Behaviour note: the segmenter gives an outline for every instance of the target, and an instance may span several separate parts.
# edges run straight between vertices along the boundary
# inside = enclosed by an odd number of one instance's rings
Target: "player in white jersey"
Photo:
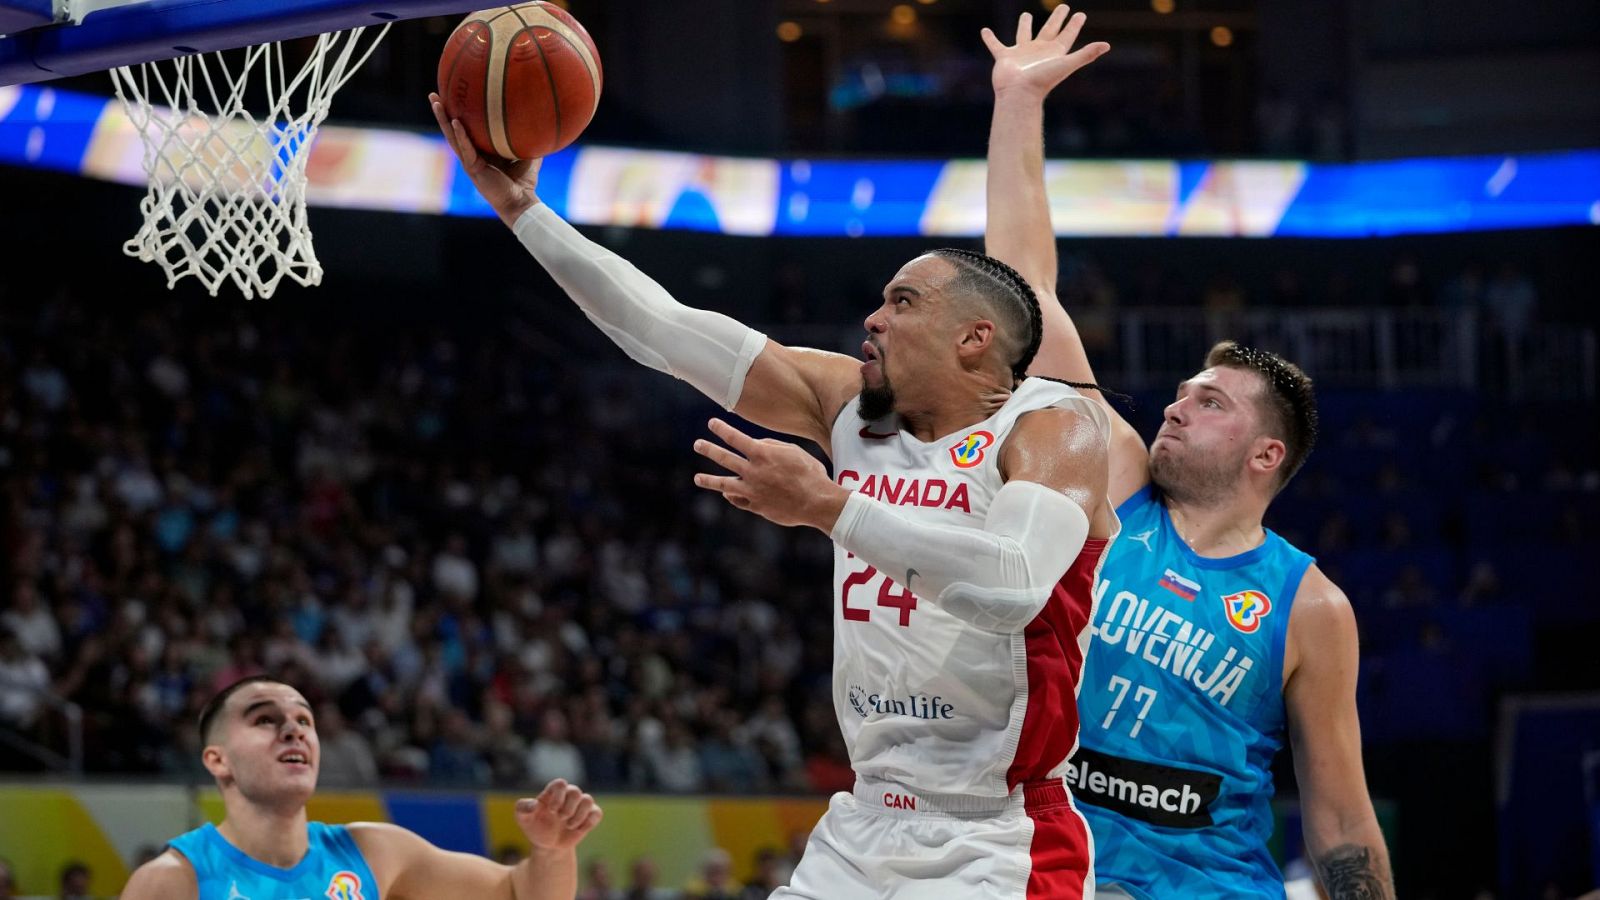
[[[696,448],[735,473],[695,478],[736,505],[784,525],[810,525],[837,542],[835,704],[859,780],[855,793],[836,795],[787,888],[777,896],[843,900],[874,897],[1080,898],[1092,889],[1090,838],[1061,778],[1076,740],[1075,686],[1091,611],[1093,575],[1117,522],[1105,497],[1109,421],[1099,406],[1059,383],[1022,380],[1043,331],[1037,299],[1020,275],[982,254],[944,249],[917,257],[896,272],[866,323],[865,359],[784,346],[722,315],[684,307],[623,259],[588,241],[537,200],[537,162],[493,163],[479,155],[433,97],[438,123],[482,195],[587,316],[635,360],[681,378],[742,417],[769,429],[814,441],[834,459],[838,480],[794,443],[753,439],[717,419],[711,429],[733,449],[703,441]],[[1077,51],[1080,66],[1100,55],[1104,44]]]

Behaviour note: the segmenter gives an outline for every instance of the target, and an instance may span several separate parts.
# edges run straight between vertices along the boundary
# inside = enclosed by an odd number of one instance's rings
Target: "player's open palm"
[[[780,526],[815,525],[821,527],[817,499],[833,483],[822,463],[798,446],[785,441],[753,438],[719,419],[712,419],[709,426],[714,435],[727,443],[727,447],[702,439],[695,442],[694,451],[735,474],[728,476],[701,473],[695,476],[695,485],[720,493],[734,506],[757,514]]]
[[[444,137],[481,195],[509,226],[520,214],[538,201],[535,192],[541,160],[504,160],[481,153],[470,140],[462,122],[448,119],[439,93],[429,93],[432,111]]]
[[[549,850],[561,850],[573,848],[601,821],[604,812],[591,795],[562,779],[555,779],[549,782],[537,798],[519,800],[516,807],[517,821],[524,834],[534,847]]]
[[[1093,42],[1076,50],[1072,49],[1086,21],[1086,15],[1080,12],[1069,16],[1069,7],[1064,4],[1054,10],[1035,36],[1032,31],[1032,14],[1024,13],[1020,16],[1015,45],[1007,46],[988,28],[982,29],[981,36],[995,59],[991,82],[997,95],[1021,89],[1043,96],[1072,74],[1109,51],[1110,45],[1104,42]]]

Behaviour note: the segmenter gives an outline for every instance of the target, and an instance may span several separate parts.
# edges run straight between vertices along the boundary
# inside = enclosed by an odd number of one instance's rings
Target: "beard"
[[[885,378],[882,384],[875,386],[867,385],[864,380],[858,403],[858,414],[865,422],[872,422],[886,417],[894,411],[895,395],[892,387]]]
[[[1169,499],[1186,505],[1209,506],[1230,495],[1237,484],[1242,460],[1230,460],[1213,457],[1200,459],[1178,457],[1170,452],[1151,454],[1148,471],[1151,482]]]

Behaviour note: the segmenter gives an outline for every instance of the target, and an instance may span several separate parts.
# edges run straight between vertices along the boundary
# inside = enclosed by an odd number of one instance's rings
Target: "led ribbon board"
[[[1289,161],[1051,160],[1044,171],[1059,236],[1137,236],[1340,237],[1600,225],[1600,149],[1559,153],[1326,164]],[[541,170],[540,197],[577,224],[691,230],[749,236],[979,236],[984,225],[984,163],[980,160],[784,160],[714,156],[608,147],[573,147],[547,159]],[[492,216],[438,135],[393,130],[323,126],[308,164],[308,194],[311,205],[484,217]],[[140,140],[116,101],[43,86],[0,87],[0,164],[58,170],[125,184],[144,185]]]

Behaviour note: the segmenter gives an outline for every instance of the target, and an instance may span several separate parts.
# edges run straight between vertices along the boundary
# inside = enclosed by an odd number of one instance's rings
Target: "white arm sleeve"
[[[982,528],[927,524],[908,519],[892,507],[855,492],[850,496],[832,531],[833,540],[905,587],[970,624],[993,631],[1012,632],[1020,630],[1038,614],[1087,541],[1090,524],[1084,509],[1063,494],[1034,482],[1011,481],[997,491]]]
[[[635,361],[683,380],[730,411],[737,405],[749,368],[765,346],[766,336],[724,315],[683,306],[662,287],[616,254],[590,241],[543,203],[537,203],[520,217],[512,228],[518,239],[597,326]]]

